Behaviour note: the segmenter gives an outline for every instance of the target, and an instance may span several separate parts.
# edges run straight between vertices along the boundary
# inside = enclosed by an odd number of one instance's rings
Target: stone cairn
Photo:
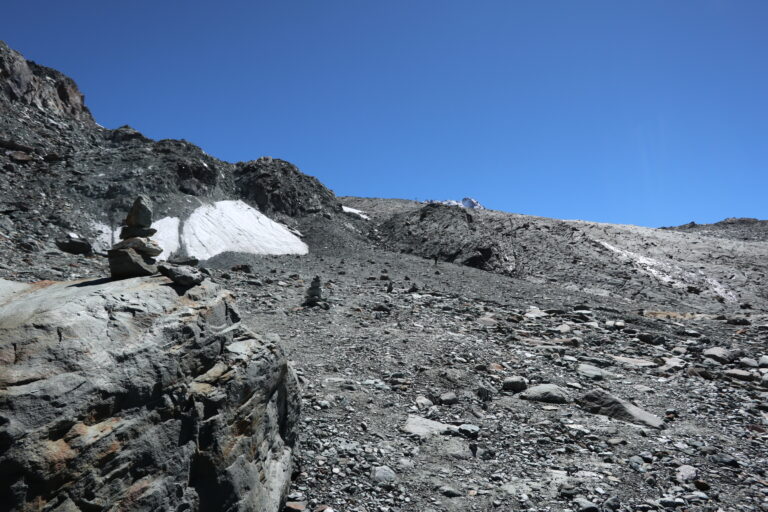
[[[319,276],[315,276],[312,281],[307,291],[303,305],[306,307],[320,307],[324,309],[329,309],[329,304],[322,298],[322,283]]]
[[[154,241],[148,238],[156,233],[156,229],[151,228],[153,214],[150,199],[146,196],[140,195],[134,202],[125,220],[119,236],[121,240],[108,251],[108,259],[112,278],[119,279],[152,275],[158,271],[154,257],[162,253],[162,248]]]

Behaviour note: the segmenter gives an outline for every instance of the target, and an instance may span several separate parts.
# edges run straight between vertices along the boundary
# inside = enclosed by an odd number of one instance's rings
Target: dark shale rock
[[[201,271],[196,268],[189,266],[182,266],[164,263],[161,263],[158,267],[159,272],[170,279],[175,283],[184,287],[191,287],[199,284],[207,277]]]
[[[77,255],[84,254],[84,255],[91,254],[93,250],[91,243],[87,240],[80,238],[66,237],[68,238],[57,239],[55,243],[58,248],[64,252]]]
[[[612,395],[600,389],[596,389],[587,393],[580,398],[579,403],[582,407],[592,413],[599,414],[632,423],[639,424],[655,428],[661,428],[663,424],[662,419],[626,401]]]

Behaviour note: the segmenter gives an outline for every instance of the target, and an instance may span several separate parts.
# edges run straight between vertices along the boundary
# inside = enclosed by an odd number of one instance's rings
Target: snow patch
[[[173,217],[164,217],[152,223],[152,227],[158,231],[151,238],[158,242],[163,251],[156,259],[165,260],[169,258],[181,248],[181,244],[179,230],[180,222],[179,218]]]
[[[370,220],[370,217],[364,212],[360,210],[346,206],[342,205],[342,209],[344,212],[353,214],[365,220]]]
[[[677,266],[662,262],[658,260],[629,251],[616,247],[604,241],[596,240],[599,245],[618,255],[621,260],[632,263],[639,270],[667,285],[677,288],[685,288],[690,285],[695,285],[709,290],[715,295],[721,297],[729,302],[737,301],[737,296],[721,283],[715,279],[698,272],[698,274],[687,271]]]
[[[308,254],[308,246],[284,226],[276,222],[239,200],[228,200],[197,208],[183,224],[182,231],[183,245],[188,255],[204,260],[226,251],[256,254]]]
[[[308,247],[299,237],[300,233],[274,221],[240,200],[228,200],[198,207],[186,220],[175,217],[164,217],[153,222],[152,227],[158,231],[151,237],[164,250],[156,259],[166,260],[174,256],[183,254],[187,256],[205,260],[223,252],[241,252],[260,255],[308,254]],[[97,250],[107,251],[119,240],[120,227],[113,229],[101,222],[92,222],[92,228],[98,233],[94,245]]]

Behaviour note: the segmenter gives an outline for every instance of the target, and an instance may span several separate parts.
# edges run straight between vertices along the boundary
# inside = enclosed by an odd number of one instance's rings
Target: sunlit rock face
[[[241,326],[230,293],[209,282],[183,290],[164,277],[143,277],[117,281],[97,280],[24,284],[0,279],[0,508],[13,511],[32,510],[232,510],[277,512],[290,482],[298,421],[299,401],[296,378],[274,336],[268,340]]]

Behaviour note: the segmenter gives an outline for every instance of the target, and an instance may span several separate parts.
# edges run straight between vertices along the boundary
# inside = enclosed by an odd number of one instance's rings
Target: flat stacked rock
[[[156,233],[156,229],[151,228],[152,220],[152,213],[151,202],[147,196],[140,195],[134,202],[125,220],[125,225],[121,230],[120,235],[121,241],[114,245],[108,252],[109,265],[112,278],[119,279],[152,275],[158,271],[154,257],[162,253],[162,248],[154,241],[148,238]]]

